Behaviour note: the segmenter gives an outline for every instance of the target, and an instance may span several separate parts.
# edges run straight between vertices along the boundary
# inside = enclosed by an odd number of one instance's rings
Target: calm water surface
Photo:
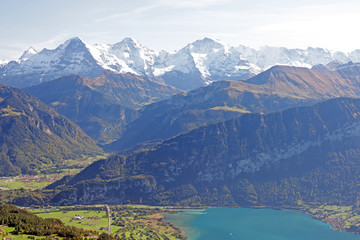
[[[356,240],[360,240],[360,235],[355,235],[332,230],[330,225],[314,219],[310,216],[302,213],[291,211],[267,209],[233,208],[214,208],[203,210],[191,210],[167,216],[168,220],[185,231],[190,240],[229,240],[233,239],[240,240]]]

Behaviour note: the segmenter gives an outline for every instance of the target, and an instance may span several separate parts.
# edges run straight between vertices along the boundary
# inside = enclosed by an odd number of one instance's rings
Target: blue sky
[[[193,41],[206,37],[212,37],[232,45],[244,45],[252,47],[259,47],[264,45],[275,46],[283,46],[292,48],[323,47],[334,50],[349,51],[360,48],[360,34],[357,25],[360,21],[360,0],[324,1],[316,0],[310,1],[276,0],[163,0],[26,0],[0,0],[0,59],[11,59],[18,58],[24,50],[31,46],[38,50],[45,48],[53,49],[70,37],[79,36],[89,43],[115,43],[120,41],[125,37],[132,37],[151,49],[174,51]]]

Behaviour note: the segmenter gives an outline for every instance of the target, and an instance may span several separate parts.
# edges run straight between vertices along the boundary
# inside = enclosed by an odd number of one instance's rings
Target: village
[[[326,206],[327,205],[315,206],[307,206],[303,205],[299,210],[310,215],[314,218],[330,224],[331,224],[331,228],[338,231],[347,232],[358,234],[360,233],[360,217],[359,215],[360,211],[357,207],[353,206],[334,206],[330,205]]]

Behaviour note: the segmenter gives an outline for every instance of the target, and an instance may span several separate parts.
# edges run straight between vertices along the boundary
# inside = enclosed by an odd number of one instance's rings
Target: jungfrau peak
[[[206,79],[209,82],[213,81],[216,79],[231,79],[235,80],[244,79],[244,74],[246,79],[247,77],[259,73],[259,69],[252,69],[251,65],[247,59],[243,58],[241,53],[234,48],[227,45],[222,44],[215,40],[208,38],[204,38],[203,40],[199,40],[191,44],[190,50],[195,61],[197,67],[200,71],[202,73],[202,77]]]
[[[37,53],[32,47],[24,53],[19,60],[0,64],[0,82],[12,86],[21,88],[38,84],[45,81],[50,81],[68,74],[77,74],[87,77],[97,77],[105,70],[110,70],[116,73],[131,73],[137,75],[150,77],[158,81],[186,90],[196,88],[218,80],[240,80],[247,79],[275,65],[281,65],[298,66],[310,68],[315,65],[337,61],[343,63],[351,61],[360,62],[360,50],[356,50],[350,53],[336,52],[321,48],[293,49],[282,47],[271,47],[267,46],[256,49],[240,45],[236,47],[223,44],[216,40],[209,38],[198,40],[173,53],[152,50],[144,46],[132,38],[126,38],[116,44],[87,44],[78,37],[67,40],[64,44],[52,50],[45,49]]]
[[[175,81],[171,78],[177,77],[184,78],[183,81],[188,81],[188,85],[183,87],[178,85],[179,88],[188,89],[195,88],[202,85],[211,83],[212,81],[228,79],[238,80],[247,78],[261,71],[256,67],[251,65],[247,60],[242,57],[241,53],[234,48],[223,44],[215,40],[208,38],[204,38],[204,39],[193,42],[170,56],[169,63],[163,63],[165,69],[169,70],[164,72],[164,74],[158,77],[162,77],[168,81]],[[179,74],[176,76],[171,72],[177,71]],[[190,80],[185,80],[187,75]],[[181,76],[182,73],[185,76]]]

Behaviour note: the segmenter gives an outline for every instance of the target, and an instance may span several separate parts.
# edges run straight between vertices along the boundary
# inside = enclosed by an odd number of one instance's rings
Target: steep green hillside
[[[75,124],[35,98],[28,95],[19,90],[0,84],[0,176],[8,176],[20,174],[34,174],[39,172],[43,167],[55,166],[66,159],[76,159],[88,156],[102,154],[102,150],[98,148],[93,140],[88,136]]]
[[[76,239],[80,240],[85,238],[84,237],[100,236],[99,232],[91,230],[87,230],[80,228],[72,226],[66,225],[59,219],[55,218],[48,218],[44,219],[26,210],[17,207],[13,205],[0,205],[0,225],[3,226],[5,225],[7,229],[14,229],[11,233],[10,239],[17,238],[17,236],[24,237],[20,239],[35,239],[35,236],[44,237],[54,239]],[[3,237],[10,237],[2,233],[1,231],[0,236]],[[115,239],[115,238],[105,234],[109,237],[105,239]],[[25,236],[24,234],[29,235]]]
[[[260,74],[245,81],[229,81],[215,82],[208,86],[174,96],[167,100],[152,104],[143,108],[140,112],[138,118],[127,126],[121,138],[117,141],[104,148],[109,151],[122,151],[127,152],[144,146],[151,146],[166,139],[210,123],[215,123],[237,117],[245,113],[254,113],[258,112],[267,113],[284,110],[291,107],[308,105],[323,100],[339,97],[356,97],[360,95],[360,74],[360,66],[356,64],[339,65],[336,70],[332,70],[328,67],[310,69],[298,67],[280,66],[275,66]]]
[[[110,72],[106,72],[97,78],[91,79],[84,78],[78,75],[72,75],[24,89],[28,93],[37,97],[42,101],[56,109],[57,111],[70,119],[80,126],[87,134],[100,143],[108,143],[119,138],[125,126],[137,117],[137,110],[142,106],[149,103],[166,98],[180,91],[169,86],[155,82],[150,79],[137,76],[130,74],[115,74]]]
[[[119,155],[94,163],[74,177],[65,179],[48,187],[57,189],[58,194],[52,199],[52,203],[63,204],[92,203],[104,202],[115,203],[137,203],[174,205],[178,204],[195,206],[199,205],[234,206],[268,205],[272,206],[295,205],[300,201],[311,203],[344,205],[355,205],[359,199],[360,163],[360,100],[340,98],[307,107],[294,108],[280,112],[268,114],[246,114],[239,118],[203,127],[170,139],[152,149],[139,151],[126,156]]]
[[[117,141],[105,147],[106,150],[113,151],[119,151],[129,149],[138,148],[142,145],[152,145],[163,140],[208,124],[219,122],[241,116],[246,113],[252,113],[261,112],[266,113],[278,111],[300,105],[308,105],[315,102],[315,99],[304,98],[284,92],[269,91],[266,87],[260,86],[234,81],[218,81],[207,87],[200,88],[187,93],[175,95],[169,99],[146,106],[139,113],[139,117],[127,126],[121,138]]]

